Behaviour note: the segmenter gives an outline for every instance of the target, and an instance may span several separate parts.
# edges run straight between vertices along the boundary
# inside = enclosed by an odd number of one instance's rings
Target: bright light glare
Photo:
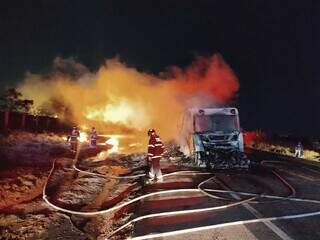
[[[80,132],[80,134],[79,141],[82,142],[87,142],[88,141],[88,137],[86,133],[84,132]]]
[[[108,153],[115,153],[119,151],[119,141],[116,137],[112,137],[106,141],[106,144],[111,145],[112,145],[112,148],[108,150]]]
[[[108,122],[117,123],[121,123],[127,125],[134,126],[138,129],[142,129],[145,126],[149,124],[150,118],[145,109],[144,105],[138,103],[134,103],[126,99],[119,98],[113,103],[108,104],[101,108],[95,107],[91,107],[87,109],[86,118]]]

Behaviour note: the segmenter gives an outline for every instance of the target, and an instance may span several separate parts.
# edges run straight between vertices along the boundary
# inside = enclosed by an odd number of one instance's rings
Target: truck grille
[[[227,143],[219,143],[214,146],[218,147],[232,147],[231,144]]]
[[[209,135],[208,138],[212,141],[225,141],[229,140],[229,136],[227,135]]]

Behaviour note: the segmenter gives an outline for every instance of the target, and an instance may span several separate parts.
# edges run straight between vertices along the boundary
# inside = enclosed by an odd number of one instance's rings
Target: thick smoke
[[[179,119],[186,108],[198,106],[206,107],[227,102],[232,100],[239,87],[237,78],[230,67],[226,64],[221,55],[217,54],[207,58],[200,57],[189,66],[184,69],[176,67],[171,67],[166,74],[166,78],[142,72],[127,66],[118,59],[110,59],[96,72],[89,71],[87,67],[73,59],[56,58],[53,63],[52,71],[46,74],[28,74],[18,88],[26,98],[34,99],[36,110],[43,112],[51,112],[58,115],[62,119],[79,124],[86,124],[90,121],[105,122],[104,126],[122,126],[118,129],[128,128],[143,131],[151,127],[157,129],[166,139],[176,136]]]
[[[239,88],[239,84],[238,80],[230,67],[225,62],[220,54],[216,54],[208,58],[200,57],[195,61],[191,65],[185,69],[183,69],[176,67],[170,68],[174,76],[173,81],[176,88],[181,92],[190,96],[194,96],[195,94],[199,94],[203,96],[209,96],[219,101],[225,102],[231,100]]]

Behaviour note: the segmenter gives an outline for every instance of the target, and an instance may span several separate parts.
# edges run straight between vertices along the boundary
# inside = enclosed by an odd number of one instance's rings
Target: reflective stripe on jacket
[[[96,140],[97,138],[97,133],[95,131],[91,133],[91,140]]]
[[[79,136],[80,138],[80,132],[76,130],[73,130],[70,137],[70,141],[72,142],[76,142],[78,139]]]
[[[163,154],[164,148],[163,144],[160,138],[160,137],[155,134],[152,134],[150,137],[148,147],[148,156],[152,158],[151,159],[161,158],[162,154]]]

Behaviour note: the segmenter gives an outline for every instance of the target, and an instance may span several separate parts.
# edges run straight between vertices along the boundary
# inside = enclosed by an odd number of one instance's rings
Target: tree
[[[28,112],[33,104],[33,100],[25,99],[21,99],[22,95],[20,92],[19,92],[14,88],[8,88],[2,96],[0,96],[0,110],[9,111]]]

